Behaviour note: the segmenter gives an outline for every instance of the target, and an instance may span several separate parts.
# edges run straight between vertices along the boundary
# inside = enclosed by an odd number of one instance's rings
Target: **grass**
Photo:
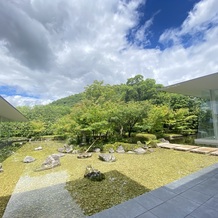
[[[98,154],[93,154],[92,158],[82,159],[78,159],[77,155],[69,154],[61,158],[61,166],[57,167],[53,169],[34,173],[34,169],[40,166],[45,159],[50,154],[57,153],[57,147],[64,147],[61,142],[48,141],[46,142],[41,142],[27,143],[8,158],[2,162],[4,172],[0,174],[0,206],[0,218],[18,180],[22,176],[39,177],[51,173],[64,171],[69,175],[66,181],[66,189],[70,192],[72,196],[78,203],[86,215],[90,215],[127,200],[143,193],[147,191],[155,189],[194,172],[217,162],[218,157],[166,149],[154,148],[154,152],[142,155],[130,154],[114,154],[117,160],[116,162],[110,163],[103,162],[98,159]],[[90,181],[84,177],[85,169],[89,165],[105,174],[106,179],[100,182],[96,182]],[[22,163],[23,158],[28,155],[35,157],[36,161],[29,164]],[[43,151],[34,151],[34,147],[43,146]],[[43,188],[43,182],[40,187],[33,187],[34,189]]]
[[[106,209],[118,204],[128,199],[131,199],[150,190],[139,184],[133,180],[126,176],[115,170],[105,173],[105,179],[100,182],[97,181],[93,182],[86,178],[80,179],[73,181],[68,182],[66,185],[66,189],[70,192],[72,196],[82,208],[86,215],[91,215],[101,211],[102,209]]]

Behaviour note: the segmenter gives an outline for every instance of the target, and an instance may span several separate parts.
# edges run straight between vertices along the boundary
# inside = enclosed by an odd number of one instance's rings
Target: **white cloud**
[[[192,40],[196,41],[197,43],[202,40],[202,35],[204,37],[207,33],[208,29],[216,27],[218,23],[218,14],[217,10],[218,6],[218,1],[214,0],[202,0],[194,6],[193,10],[189,12],[188,16],[187,17],[184,21],[181,27],[166,30],[160,37],[160,42],[164,44],[164,43],[173,42],[176,46],[176,44],[180,44],[182,40],[182,37],[187,36],[192,37]],[[201,36],[200,39],[198,38],[199,34]]]
[[[16,107],[17,106],[25,106],[27,105],[31,107],[35,105],[45,105],[50,103],[53,101],[46,99],[38,99],[31,97],[26,97],[18,95],[10,96],[2,95],[2,97],[3,97],[11,104]]]
[[[173,46],[162,51],[158,49],[144,49],[136,44],[130,45],[126,38],[127,32],[139,23],[139,15],[136,7],[146,2],[142,0],[97,0],[93,1],[83,0],[26,0],[22,1],[14,0],[0,1],[0,86],[10,85],[16,89],[16,93],[12,96],[3,96],[14,105],[24,105],[44,104],[65,96],[83,91],[85,86],[96,80],[103,80],[107,83],[114,84],[127,82],[127,78],[141,73],[146,78],[154,78],[160,83],[165,85],[218,71],[217,55],[218,51],[217,26],[216,0],[204,0],[198,3],[190,13],[180,28],[168,30],[161,36],[160,41],[165,42],[169,39],[174,41]],[[181,45],[181,38],[185,33],[196,33],[204,29],[204,40],[185,48]],[[148,38],[143,39],[149,32],[149,28],[156,19],[151,18],[137,33],[138,40],[143,40],[147,42]],[[210,29],[204,27],[212,23],[213,24]]]
[[[213,24],[213,25],[218,23],[218,11],[217,13],[218,5],[218,1],[216,0],[204,0],[195,5],[194,9],[190,12],[187,18],[184,22],[182,26],[182,30],[181,33],[186,33],[199,31],[203,31],[209,27],[207,26]]]

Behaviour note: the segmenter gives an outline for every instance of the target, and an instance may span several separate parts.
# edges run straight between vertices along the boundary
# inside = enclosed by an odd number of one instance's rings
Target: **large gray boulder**
[[[105,154],[101,153],[103,154],[99,154],[99,159],[106,162],[115,162],[116,160],[116,159],[113,155],[109,154]]]
[[[61,165],[60,160],[60,156],[56,154],[51,154],[53,155],[49,155],[46,159],[41,166],[41,168],[37,169],[38,171],[43,170],[50,169],[55,167]]]
[[[60,159],[59,155],[55,154],[51,154],[53,155],[49,155],[46,159],[42,165],[42,168],[46,169],[50,169],[55,167],[61,165]]]
[[[35,158],[31,156],[26,156],[23,160],[24,163],[30,163],[36,160],[35,159]]]

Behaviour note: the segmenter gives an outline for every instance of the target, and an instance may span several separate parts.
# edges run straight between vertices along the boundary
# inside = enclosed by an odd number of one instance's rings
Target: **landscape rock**
[[[0,173],[4,171],[2,165],[2,163],[0,163]]]
[[[125,153],[125,151],[122,145],[121,145],[117,148],[116,152],[119,153]]]
[[[146,150],[140,147],[138,148],[133,151],[137,154],[142,154],[146,153]]]
[[[169,141],[163,138],[161,138],[158,140],[162,143],[171,143]]]
[[[58,148],[57,151],[63,153],[65,152],[65,148]]]
[[[73,146],[71,145],[64,145],[65,151],[67,153],[71,153],[73,150]]]
[[[55,154],[51,154],[54,155],[58,155],[56,156],[62,157],[66,155],[62,153],[57,153]]]
[[[135,152],[133,151],[128,151],[127,154],[135,154]]]
[[[92,153],[80,153],[82,154],[78,154],[77,158],[82,159],[92,157]]]
[[[109,151],[109,153],[114,153],[115,152],[113,148],[110,148]]]
[[[147,150],[150,152],[154,152],[154,149],[150,148]]]
[[[86,171],[85,172],[84,177],[90,179],[92,181],[103,181],[101,180],[105,179],[105,175],[99,171],[95,169],[90,165],[86,167]]]
[[[95,147],[94,152],[99,153],[101,151],[100,148],[96,148]]]
[[[78,150],[74,150],[73,149],[72,154],[78,154],[80,152]]]
[[[115,162],[116,160],[116,159],[113,155],[109,154],[105,154],[101,153],[103,154],[99,154],[99,159],[106,162]]]
[[[53,168],[57,166],[61,165],[60,160],[60,159],[59,155],[55,154],[51,154],[53,155],[49,155],[46,159],[41,166],[41,170],[44,170]]]
[[[36,159],[31,156],[26,156],[23,161],[25,163],[30,163],[34,161],[36,161],[34,160]]]
[[[144,149],[148,149],[148,147],[145,141],[144,145],[143,143],[140,142],[142,141],[137,141],[137,144],[138,146],[143,148]]]
[[[40,146],[36,148],[33,149],[36,151],[44,149]]]
[[[65,153],[71,153],[73,151],[73,147],[74,146],[65,144],[63,148],[58,148],[58,150],[57,148],[58,152]]]
[[[145,144],[141,146],[142,148],[146,150],[146,149],[150,148]]]

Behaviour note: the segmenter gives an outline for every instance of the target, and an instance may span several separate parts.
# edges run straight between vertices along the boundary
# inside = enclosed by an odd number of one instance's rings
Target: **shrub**
[[[104,152],[108,152],[110,148],[113,148],[115,152],[120,145],[124,148],[124,149],[126,152],[132,150],[133,150],[139,147],[137,144],[133,144],[121,142],[116,142],[113,144],[108,144],[104,145],[103,150]]]
[[[54,140],[66,140],[67,136],[68,135],[55,135],[54,138]]]
[[[156,136],[157,135],[146,133],[138,133],[134,136],[133,141],[135,144],[137,141],[141,141],[143,143],[155,140],[157,139]]]

